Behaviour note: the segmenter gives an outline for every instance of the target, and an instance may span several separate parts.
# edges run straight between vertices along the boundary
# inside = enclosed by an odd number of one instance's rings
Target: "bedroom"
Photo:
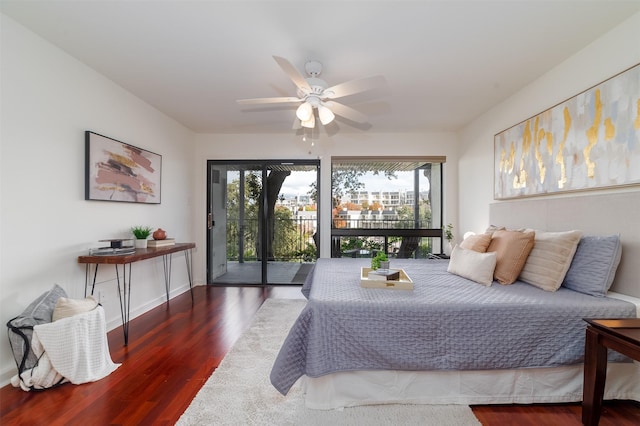
[[[193,257],[197,284],[204,281],[204,201],[205,162],[213,158],[279,158],[292,155],[307,158],[307,149],[289,129],[290,122],[280,134],[263,134],[258,141],[253,133],[205,133],[193,131],[158,110],[3,14],[2,60],[2,214],[0,271],[1,311],[5,322],[56,281],[78,297],[82,295],[85,271],[74,262],[76,257],[99,239],[123,236],[130,226],[140,223],[164,227],[179,239],[194,241],[199,248]],[[333,155],[358,155],[362,144],[377,155],[420,155],[433,150],[447,157],[447,212],[457,229],[482,230],[489,222],[489,205],[493,200],[493,135],[498,132],[640,62],[640,14],[635,12],[589,43],[552,63],[548,70],[506,100],[480,115],[458,131],[435,131],[391,134],[400,141],[389,146],[389,134],[370,132],[343,134],[326,141],[320,153],[325,163]],[[88,203],[83,200],[83,157],[82,134],[88,128],[163,154],[163,204],[159,206],[121,205],[114,203]],[[132,317],[141,314],[164,302],[163,289],[157,284],[161,271],[149,264],[139,269],[150,279],[139,281],[140,285],[132,295]],[[104,275],[102,298],[110,328],[118,327],[120,319],[112,276]],[[3,340],[0,362],[3,384],[7,382],[15,366]],[[184,292],[188,283],[175,281],[172,297]],[[183,266],[176,263],[176,276],[184,276]],[[269,95],[271,89],[264,79],[264,94]],[[252,112],[245,120],[259,119]],[[264,52],[268,63],[273,52]],[[581,193],[580,197],[589,198],[593,193]],[[256,70],[253,78],[260,79],[260,71]]]

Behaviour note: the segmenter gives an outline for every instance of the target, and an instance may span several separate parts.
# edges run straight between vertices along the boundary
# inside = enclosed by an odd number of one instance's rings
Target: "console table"
[[[585,319],[588,325],[586,332],[582,413],[582,421],[584,425],[592,426],[598,424],[600,417],[606,374],[608,348],[634,359],[640,362],[640,318],[628,318],[626,319]]]
[[[177,243],[173,245],[154,248],[136,249],[134,253],[129,254],[107,255],[87,255],[78,257],[78,263],[86,265],[85,274],[85,298],[86,296],[90,278],[90,265],[95,265],[92,284],[91,285],[91,294],[93,296],[99,264],[115,265],[118,294],[119,295],[124,337],[124,346],[128,345],[128,338],[130,311],[131,269],[132,263],[161,256],[163,261],[166,295],[168,302],[169,298],[171,271],[171,261],[173,253],[184,252],[192,301],[193,303],[192,264],[192,249],[195,248],[195,243]],[[120,273],[118,265],[122,265],[122,292],[121,285]]]

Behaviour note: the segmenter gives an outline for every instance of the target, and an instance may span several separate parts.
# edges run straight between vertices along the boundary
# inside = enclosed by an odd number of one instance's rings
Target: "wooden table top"
[[[83,264],[125,264],[178,252],[195,248],[195,243],[177,243],[174,245],[142,249],[136,248],[134,253],[118,255],[84,255],[78,257],[78,263]]]
[[[624,318],[620,319],[585,319],[586,322],[597,329],[611,334],[636,344],[640,345],[640,318]]]

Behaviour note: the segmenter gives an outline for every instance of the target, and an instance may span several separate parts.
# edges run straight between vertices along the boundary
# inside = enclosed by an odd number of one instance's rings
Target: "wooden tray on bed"
[[[369,279],[369,273],[373,269],[369,267],[361,267],[361,287],[368,288],[394,289],[397,290],[413,290],[413,282],[403,269],[397,269],[400,273],[399,280],[391,280]]]

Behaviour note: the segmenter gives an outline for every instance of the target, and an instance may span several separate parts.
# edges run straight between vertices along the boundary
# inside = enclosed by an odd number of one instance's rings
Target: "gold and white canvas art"
[[[495,135],[495,161],[494,198],[498,200],[546,194],[629,185],[640,185],[640,64],[633,67],[578,95],[502,132]]]

